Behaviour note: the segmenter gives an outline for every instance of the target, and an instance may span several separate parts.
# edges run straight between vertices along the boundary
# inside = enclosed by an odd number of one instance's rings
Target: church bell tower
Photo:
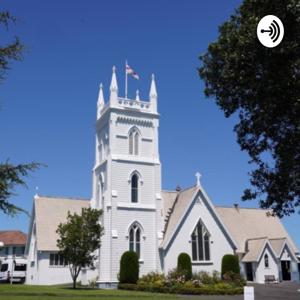
[[[109,101],[105,103],[102,83],[100,87],[97,108],[95,165],[93,169],[93,194],[90,206],[104,210],[101,222],[104,227],[104,234],[101,240],[101,247],[99,253],[99,262],[97,266],[99,270],[99,287],[107,288],[114,287],[118,281],[117,276],[119,272],[120,258],[125,251],[135,251],[139,257],[140,269],[140,275],[145,274],[151,271],[160,271],[159,245],[161,241],[163,228],[161,190],[161,168],[159,156],[158,141],[159,115],[157,111],[157,93],[154,75],[152,75],[149,97],[149,101],[141,101],[138,90],[135,99],[121,98],[119,94],[115,67],[113,67],[110,89]]]

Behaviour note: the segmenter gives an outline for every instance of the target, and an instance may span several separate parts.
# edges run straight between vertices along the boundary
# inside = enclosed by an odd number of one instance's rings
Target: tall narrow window
[[[204,238],[204,248],[205,256],[205,260],[208,261],[210,260],[210,252],[209,241],[209,237],[208,233],[205,233]]]
[[[137,174],[133,174],[132,178],[131,179],[131,202],[136,203],[138,202],[138,176]]]
[[[134,129],[130,131],[129,136],[129,154],[132,155],[139,155],[139,132],[134,127]]]
[[[99,161],[102,162],[103,160],[103,147],[102,142],[99,146]]]
[[[139,258],[140,258],[141,244],[141,231],[140,227],[136,224],[132,225],[129,231],[129,250],[132,251],[136,252]]]
[[[139,136],[138,132],[136,132],[134,138],[134,154],[136,155],[140,154],[138,153],[139,151]]]
[[[201,221],[199,221],[194,230],[191,236],[192,248],[192,259],[195,261],[209,261],[210,259],[210,235],[209,233]]]
[[[265,254],[264,259],[265,268],[269,268],[269,259],[268,254]]]
[[[129,154],[132,155],[133,153],[133,141],[134,143],[133,138],[133,133],[132,131],[129,135]]]

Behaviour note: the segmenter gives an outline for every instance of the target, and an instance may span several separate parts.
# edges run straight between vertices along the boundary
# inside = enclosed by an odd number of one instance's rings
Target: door
[[[247,281],[253,281],[253,271],[252,264],[251,262],[247,262],[246,265],[246,275]]]
[[[290,261],[281,261],[282,275],[282,280],[286,281],[290,281],[291,279],[291,268],[290,264],[291,265]]]

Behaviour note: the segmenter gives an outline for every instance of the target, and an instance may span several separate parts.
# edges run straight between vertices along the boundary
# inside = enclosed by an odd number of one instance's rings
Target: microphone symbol
[[[284,34],[284,27],[282,22],[277,16],[271,15],[265,15],[259,22],[256,30],[258,39],[262,45],[268,48],[273,48],[279,45],[281,42],[283,38]]]
[[[272,41],[275,43],[278,39],[280,35],[280,28],[277,22],[275,21],[277,20],[273,20],[269,27],[269,30],[261,29],[261,33],[267,33],[265,32],[269,33],[269,35]]]

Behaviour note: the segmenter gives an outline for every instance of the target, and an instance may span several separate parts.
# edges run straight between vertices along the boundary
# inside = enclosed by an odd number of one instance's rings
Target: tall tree
[[[0,163],[0,210],[6,214],[10,215],[14,215],[19,212],[25,210],[9,202],[11,196],[14,194],[14,189],[16,185],[21,185],[26,186],[25,182],[23,177],[28,175],[29,172],[34,170],[41,166],[37,163],[34,163],[14,165],[8,162]],[[10,65],[12,61],[18,61],[22,60],[22,52],[24,47],[21,43],[18,37],[15,37],[9,44],[5,45],[0,45],[0,84],[2,84],[7,75],[7,71],[10,69]],[[2,11],[0,14],[0,26],[4,26],[5,29],[8,30],[10,25],[16,22],[16,18],[7,11]]]
[[[61,253],[68,263],[73,283],[73,288],[76,289],[76,280],[82,268],[93,266],[96,256],[95,252],[100,246],[100,239],[104,228],[98,223],[103,211],[90,208],[83,208],[81,214],[82,215],[68,213],[67,222],[59,224],[57,231],[59,238],[57,241],[57,245]]]
[[[234,129],[237,135],[237,140],[242,150],[247,151],[254,169],[250,174],[250,187],[244,191],[243,200],[257,199],[262,208],[270,208],[280,217],[294,213],[300,205],[300,38],[300,5],[299,0],[283,0],[279,1],[267,0],[244,0],[242,4],[231,18],[220,26],[218,39],[210,44],[206,53],[200,57],[201,63],[199,74],[205,83],[205,95],[213,98],[217,105],[224,111],[225,117],[229,117],[234,114],[238,115],[239,120]],[[265,48],[258,40],[256,34],[256,27],[261,18],[270,14],[275,15],[280,18],[284,25],[285,33],[282,43],[274,48]]]

